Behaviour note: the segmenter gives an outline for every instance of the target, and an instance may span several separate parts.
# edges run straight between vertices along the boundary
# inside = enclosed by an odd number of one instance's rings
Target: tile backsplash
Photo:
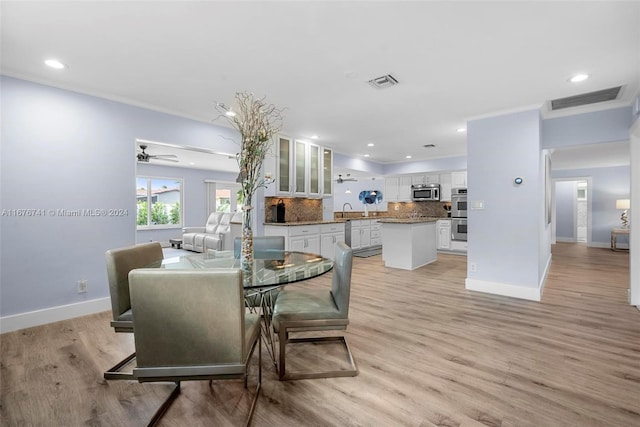
[[[277,197],[265,197],[265,223],[275,222],[272,213],[272,209],[281,199],[285,205],[285,222],[320,221],[323,219],[323,208],[322,199],[293,198]],[[387,217],[408,218],[414,213],[424,217],[438,217],[447,218],[447,212],[444,208],[445,204],[451,206],[450,202],[388,202],[387,207],[387,211],[369,211],[369,217]],[[344,218],[362,218],[364,211],[356,211],[348,210],[344,212]],[[343,212],[339,211],[334,211],[334,219],[342,219]]]
[[[390,216],[404,218],[408,217],[416,211],[419,216],[428,217],[446,218],[448,214],[447,210],[444,208],[446,205],[451,206],[451,202],[442,202],[429,201],[425,202],[388,202],[388,212]]]
[[[275,206],[281,199],[285,205],[285,222],[314,221],[319,221],[323,219],[323,212],[322,199],[293,198],[269,197],[265,197],[265,223],[274,222],[274,219],[272,215],[272,206]]]

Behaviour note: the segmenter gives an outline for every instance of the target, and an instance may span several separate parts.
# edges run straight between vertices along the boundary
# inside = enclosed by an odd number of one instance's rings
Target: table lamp
[[[622,226],[624,228],[628,228],[628,224],[627,211],[630,207],[630,199],[619,199],[617,200],[616,201],[616,209],[623,210],[623,212],[621,216]]]

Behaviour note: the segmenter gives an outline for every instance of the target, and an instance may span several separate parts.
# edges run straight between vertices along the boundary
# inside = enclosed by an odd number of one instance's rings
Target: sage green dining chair
[[[298,338],[292,338],[288,335],[292,332],[322,331],[333,330],[346,330],[348,322],[353,253],[351,248],[343,242],[337,242],[331,289],[305,288],[299,289],[285,288],[277,296],[273,313],[272,323],[275,332],[278,336],[279,345],[278,366],[280,380],[356,376],[359,371],[347,342],[345,336],[321,336]],[[349,364],[349,369],[321,370],[310,370],[303,372],[286,372],[286,344],[331,342],[338,341],[343,345],[346,352]]]
[[[280,252],[285,250],[285,240],[284,236],[255,236],[253,239],[253,248],[254,258],[268,258],[270,254],[273,255],[274,251]],[[247,306],[251,311],[255,311],[261,304],[261,297],[267,299],[266,304],[272,305],[272,301],[278,296],[279,289],[275,288],[265,293],[259,294],[250,291],[245,292],[246,296],[245,301]],[[234,240],[234,256],[239,259],[241,252],[241,237],[236,237]]]
[[[160,242],[150,242],[106,251],[105,255],[112,311],[112,318],[111,325],[117,333],[133,333],[134,328],[131,307],[128,276],[130,271],[136,268],[146,267],[153,263],[163,261],[163,252]],[[125,379],[131,379],[133,375],[121,371],[125,366],[132,362],[136,355],[135,351],[104,373],[104,378],[108,380]]]
[[[182,381],[243,379],[246,390],[250,359],[256,346],[258,347],[258,380],[247,420],[247,426],[251,422],[260,390],[262,377],[261,358],[260,317],[255,314],[245,313],[242,274],[238,269],[171,270],[150,268],[133,270],[129,275],[132,309],[135,326],[134,335],[137,354],[137,365],[133,371],[134,379],[140,382],[175,382],[176,386],[148,424],[155,425],[162,417],[179,394]],[[226,393],[233,388],[226,388]]]
[[[268,256],[271,251],[285,251],[285,238],[282,236],[253,236],[253,247],[254,257],[257,258]],[[241,237],[236,237],[234,240],[234,256],[239,259],[241,252]]]

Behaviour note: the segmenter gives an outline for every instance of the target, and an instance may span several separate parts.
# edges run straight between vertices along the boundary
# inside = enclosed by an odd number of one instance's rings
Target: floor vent
[[[575,107],[618,99],[617,98],[621,90],[621,86],[612,88],[563,98],[557,99],[551,101],[551,110],[553,111],[561,109]]]
[[[379,77],[378,77],[368,81],[369,84],[374,87],[380,89],[387,88],[395,85],[399,83],[395,77],[389,74]]]

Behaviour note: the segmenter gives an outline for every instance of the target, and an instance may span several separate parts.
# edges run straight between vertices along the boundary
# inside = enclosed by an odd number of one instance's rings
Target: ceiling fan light
[[[233,110],[229,109],[229,110],[225,112],[225,115],[229,117],[235,117],[236,115],[236,114]]]
[[[351,191],[348,187],[345,192],[345,194],[351,194]]]

